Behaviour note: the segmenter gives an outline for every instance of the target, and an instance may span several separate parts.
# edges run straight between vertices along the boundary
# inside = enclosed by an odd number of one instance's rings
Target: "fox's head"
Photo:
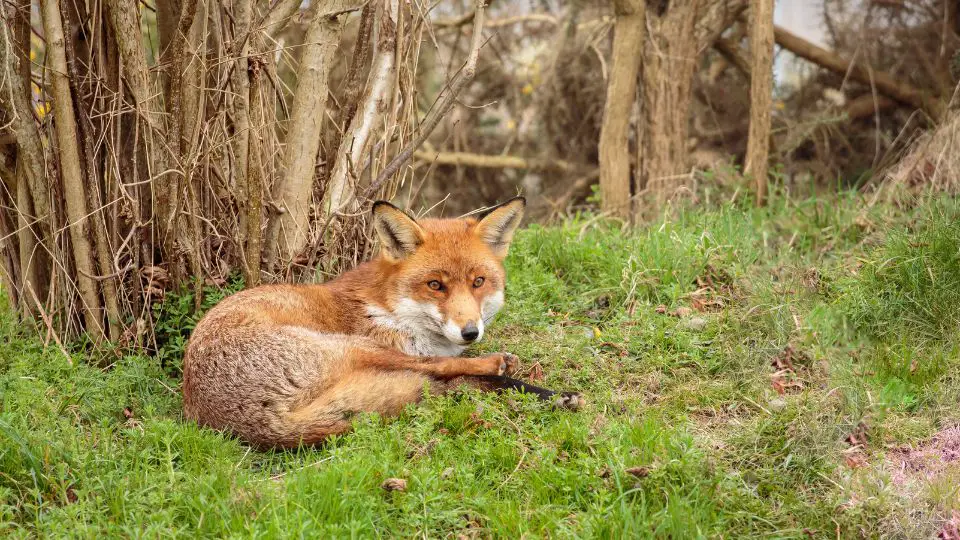
[[[504,304],[505,272],[503,262],[514,234],[521,220],[525,206],[525,199],[518,197],[474,217],[459,219],[425,219],[417,221],[390,203],[379,201],[373,205],[374,228],[381,243],[380,264],[391,290],[385,291],[391,320],[402,329],[412,333],[428,333],[432,342],[443,339],[453,346],[464,346],[482,339],[485,327]]]

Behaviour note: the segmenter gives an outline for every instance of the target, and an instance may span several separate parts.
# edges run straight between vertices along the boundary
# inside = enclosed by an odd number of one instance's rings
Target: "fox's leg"
[[[407,355],[394,350],[362,346],[356,346],[348,350],[335,379],[324,387],[307,389],[301,401],[293,406],[285,415],[288,438],[278,443],[283,446],[296,446],[300,444],[315,444],[332,435],[349,431],[353,416],[362,412],[376,412],[385,416],[397,415],[406,404],[420,402],[425,385],[447,387],[445,380],[467,376],[496,376],[516,371],[518,358],[508,353],[498,353],[476,358],[444,357],[426,358]]]
[[[404,370],[425,374],[436,378],[447,379],[464,376],[501,376],[514,373],[519,365],[518,357],[509,353],[496,353],[475,358],[453,357],[417,357],[387,349],[374,350],[360,349],[351,353],[352,365],[357,369]]]

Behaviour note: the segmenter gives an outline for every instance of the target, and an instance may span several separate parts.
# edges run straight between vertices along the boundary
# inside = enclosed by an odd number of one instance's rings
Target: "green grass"
[[[72,366],[55,347],[47,348],[5,311],[0,321],[0,536],[247,537],[675,537],[931,537],[959,502],[949,480],[937,479],[908,490],[891,483],[884,456],[892,446],[921,442],[940,429],[960,423],[960,229],[957,202],[940,200],[910,210],[866,206],[856,195],[845,194],[829,200],[780,201],[763,210],[737,206],[682,211],[630,233],[587,215],[557,227],[530,227],[519,234],[509,258],[508,307],[475,353],[506,349],[543,368],[546,387],[584,392],[590,405],[580,412],[554,411],[527,396],[469,393],[433,398],[392,420],[361,415],[354,431],[316,449],[263,453],[183,421],[179,394],[180,352],[196,319],[189,296],[173,296],[158,310],[160,349],[153,357],[74,354]],[[861,454],[866,466],[850,468],[847,437],[863,422],[870,436]],[[775,389],[773,360],[789,345],[796,351],[783,395]],[[385,492],[380,485],[391,476],[408,480],[406,492]],[[669,314],[679,307],[703,308],[682,319]],[[644,466],[645,476],[626,471]]]

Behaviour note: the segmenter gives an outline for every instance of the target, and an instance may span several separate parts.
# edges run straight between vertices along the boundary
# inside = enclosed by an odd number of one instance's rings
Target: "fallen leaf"
[[[625,472],[638,478],[643,478],[649,475],[650,471],[649,468],[640,466],[641,467],[632,467],[625,469]]]
[[[953,510],[951,519],[946,521],[937,535],[938,540],[960,540],[960,511]]]
[[[133,418],[133,414],[130,408],[126,407],[122,411],[125,418],[129,419]]]
[[[848,468],[853,469],[857,469],[866,466],[866,457],[862,453],[858,452],[850,452],[845,457],[845,463]]]
[[[529,369],[527,375],[527,379],[533,381],[540,381],[544,379],[544,374],[543,369],[540,363],[536,361]]]
[[[663,304],[659,305],[655,308],[656,313],[661,314],[666,314],[667,310],[667,306]]]
[[[407,486],[407,482],[405,479],[395,478],[387,478],[381,486],[383,490],[390,491],[406,491]]]
[[[682,306],[675,309],[671,314],[672,316],[681,318],[686,317],[692,314],[694,312],[690,307]]]
[[[845,441],[852,447],[861,446],[865,445],[868,439],[868,427],[862,420],[856,427],[853,432],[846,437]]]

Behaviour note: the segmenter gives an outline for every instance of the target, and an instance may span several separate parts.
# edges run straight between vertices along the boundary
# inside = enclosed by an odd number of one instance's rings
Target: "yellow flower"
[[[516,121],[512,119],[511,119],[506,122],[506,126],[508,130],[512,130],[511,131],[516,129],[517,125]]]
[[[36,104],[35,109],[37,116],[42,120],[50,110],[50,106],[49,102],[43,102]]]
[[[775,109],[780,110],[784,110],[786,106],[784,102],[782,100],[778,100],[774,102],[774,105]]]
[[[532,94],[534,89],[532,85],[533,84],[527,83],[522,89],[522,94],[527,95],[528,95]]]

